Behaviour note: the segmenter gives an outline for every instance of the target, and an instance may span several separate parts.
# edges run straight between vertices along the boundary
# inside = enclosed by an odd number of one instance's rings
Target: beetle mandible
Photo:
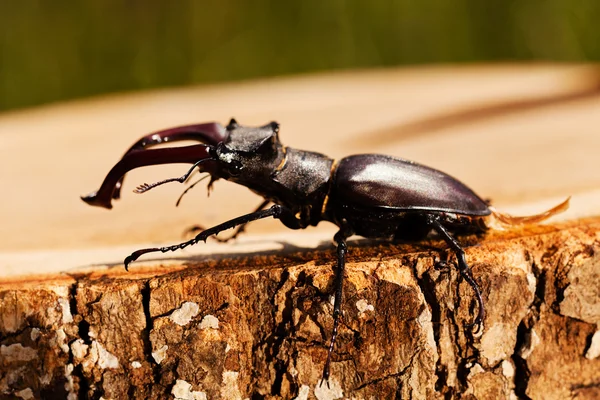
[[[341,313],[343,280],[348,236],[357,235],[370,238],[421,240],[434,230],[456,254],[458,271],[473,289],[479,308],[472,326],[480,327],[485,314],[481,292],[466,261],[465,252],[453,235],[460,233],[483,233],[487,228],[488,218],[493,217],[503,225],[512,225],[538,222],[568,208],[568,200],[542,214],[526,217],[513,217],[496,211],[464,184],[443,172],[403,159],[377,154],[352,155],[336,161],[320,153],[294,149],[282,145],[279,139],[279,124],[274,122],[258,127],[245,127],[232,119],[226,127],[214,122],[178,127],[152,133],[139,139],[109,172],[99,190],[81,198],[88,204],[110,209],[112,199],[119,199],[124,176],[130,170],[145,166],[172,163],[188,163],[194,166],[183,176],[140,186],[134,191],[141,193],[168,182],[177,181],[183,183],[197,169],[210,175],[210,184],[222,178],[244,186],[263,197],[263,201],[254,212],[238,217],[202,231],[192,239],[172,246],[136,250],[124,260],[125,268],[145,253],[174,251],[193,245],[225,230],[237,227],[233,237],[237,236],[248,222],[270,217],[278,219],[289,229],[303,229],[327,220],[340,228],[333,238],[337,245],[337,264],[334,281],[333,327],[321,382],[328,380],[332,353],[335,345]],[[160,143],[190,140],[202,143],[183,147],[148,149]]]

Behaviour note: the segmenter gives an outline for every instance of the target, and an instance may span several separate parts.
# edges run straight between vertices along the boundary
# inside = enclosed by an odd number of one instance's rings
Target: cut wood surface
[[[0,177],[5,191],[0,209],[0,392],[13,398],[203,398],[443,398],[465,396],[476,398],[598,398],[600,394],[600,244],[600,134],[600,73],[598,67],[541,65],[529,66],[508,65],[406,69],[339,73],[111,96],[0,115]],[[138,196],[128,191],[139,184],[181,175],[189,167],[181,165],[154,167],[132,172],[126,179],[124,196],[108,211],[87,206],[77,197],[98,188],[106,173],[134,140],[149,132],[174,125],[215,120],[224,123],[233,116],[245,124],[281,123],[280,139],[289,146],[322,152],[336,158],[355,153],[379,152],[411,159],[453,174],[501,210],[518,214],[537,213],[572,195],[571,209],[546,225],[459,239],[468,246],[467,257],[482,289],[487,312],[482,333],[475,334],[463,325],[472,321],[475,305],[470,287],[453,270],[435,267],[439,261],[453,258],[442,243],[433,240],[411,245],[351,241],[341,331],[334,357],[330,386],[318,384],[331,332],[332,238],[335,227],[325,225],[303,232],[288,232],[275,221],[256,222],[236,243],[209,243],[156,259],[139,260],[128,274],[122,268],[123,257],[142,245],[179,242],[185,228],[198,223],[208,226],[252,210],[260,200],[245,189],[219,181],[209,199],[199,186],[176,209],[173,204],[185,186],[174,184]]]

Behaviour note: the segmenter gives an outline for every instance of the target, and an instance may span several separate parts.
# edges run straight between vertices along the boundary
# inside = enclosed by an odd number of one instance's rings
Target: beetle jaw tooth
[[[109,200],[109,202],[108,203],[100,201],[99,201],[96,190],[94,191],[85,196],[80,196],[81,200],[82,200],[86,203],[92,206],[102,207],[108,209],[112,209],[112,205]]]

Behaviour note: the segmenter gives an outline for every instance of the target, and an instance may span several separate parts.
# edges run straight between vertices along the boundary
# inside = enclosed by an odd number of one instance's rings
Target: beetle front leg
[[[232,235],[225,238],[220,238],[217,236],[214,237],[215,240],[222,243],[225,243],[236,238],[245,231],[245,226],[246,228],[247,223],[238,226]],[[196,232],[207,229],[199,225],[195,225],[187,229],[184,234],[187,235],[192,234]],[[270,200],[265,200],[252,212],[257,212],[263,210],[270,202]]]
[[[295,217],[293,212],[287,208],[280,205],[274,205],[268,209],[247,214],[233,219],[205,230],[192,239],[175,245],[165,247],[140,249],[134,252],[124,260],[125,268],[127,270],[130,263],[138,259],[141,255],[153,252],[160,252],[165,253],[171,251],[175,251],[195,244],[201,241],[206,242],[207,238],[222,231],[260,219],[271,217],[281,220],[288,228],[295,229],[301,229],[307,226],[303,222]]]
[[[329,388],[330,367],[332,354],[335,344],[337,338],[339,322],[341,314],[342,297],[343,289],[343,283],[347,248],[346,239],[353,234],[349,228],[345,227],[338,231],[334,237],[334,241],[337,243],[337,259],[336,274],[334,284],[334,292],[333,325],[332,334],[328,350],[327,357],[324,367],[321,384],[326,380]]]
[[[477,316],[472,324],[469,324],[468,327],[477,327],[475,331],[479,331],[485,315],[484,305],[481,293],[478,285],[472,276],[471,271],[467,263],[464,251],[458,242],[447,230],[441,223],[437,217],[430,216],[427,221],[432,227],[444,240],[456,254],[458,267],[461,276],[467,281],[474,291],[477,299],[479,309]]]

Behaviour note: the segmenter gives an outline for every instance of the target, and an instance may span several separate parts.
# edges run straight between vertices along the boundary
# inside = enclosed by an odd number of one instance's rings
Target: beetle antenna
[[[180,177],[176,178],[171,178],[150,184],[145,183],[141,185],[134,189],[134,193],[140,194],[148,191],[149,190],[166,183],[177,181],[181,183],[184,183],[194,171],[197,166],[203,162],[210,159],[202,159],[194,164],[187,173]]]
[[[179,206],[180,203],[183,197],[187,192],[193,188],[199,183],[211,176],[209,175],[205,175],[193,183],[183,191],[183,192],[179,197],[176,203],[176,207]]]

